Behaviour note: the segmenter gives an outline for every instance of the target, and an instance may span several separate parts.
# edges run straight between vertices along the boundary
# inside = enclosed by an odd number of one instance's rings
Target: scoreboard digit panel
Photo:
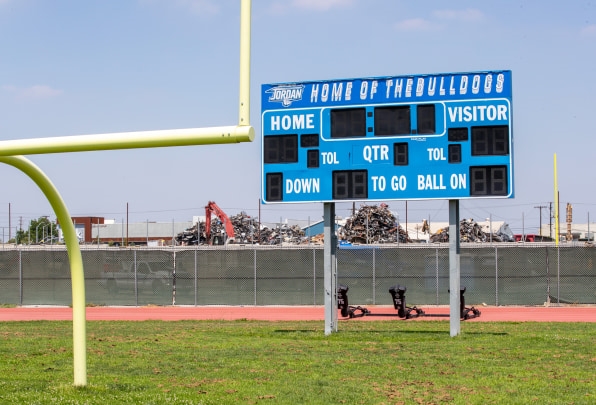
[[[510,71],[479,72],[383,77],[273,84],[262,85],[262,202],[280,203],[382,200],[496,198],[510,198],[514,196],[513,179],[512,88]]]

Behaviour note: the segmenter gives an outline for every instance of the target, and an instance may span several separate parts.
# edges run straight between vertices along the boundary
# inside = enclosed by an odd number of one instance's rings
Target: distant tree
[[[54,244],[58,236],[58,231],[56,223],[52,222],[45,216],[36,219],[32,219],[27,230],[18,230],[16,236],[17,244],[31,244],[50,243],[53,239]]]
[[[29,241],[28,236],[26,231],[22,229],[21,229],[17,231],[15,236],[13,240],[16,244],[29,244]]]

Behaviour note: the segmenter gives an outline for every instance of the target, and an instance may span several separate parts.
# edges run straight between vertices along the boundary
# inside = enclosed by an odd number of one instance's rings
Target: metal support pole
[[[459,200],[449,200],[449,274],[450,296],[450,336],[454,337],[460,334],[460,320],[461,316],[460,305],[460,251]]]
[[[374,247],[372,250],[372,295],[373,305],[376,305],[376,250]]]
[[[176,288],[177,290],[176,281],[177,283],[176,270],[177,265],[176,260],[176,250],[174,250],[173,253],[173,262],[172,283],[172,305],[175,306],[176,304]]]
[[[324,275],[325,329],[325,335],[329,335],[333,332],[337,332],[337,297],[336,276],[337,278],[336,260],[337,238],[335,234],[335,203],[324,203]]]
[[[557,305],[560,305],[560,246],[557,245],[556,247],[557,253]]]
[[[495,305],[499,306],[499,274],[498,269],[499,271],[498,262],[498,251],[496,246],[495,249]]]
[[[436,301],[436,305],[439,305],[439,254],[439,250],[437,247],[435,250],[435,285]]]
[[[253,244],[253,290],[254,304],[256,307],[257,303],[257,287],[258,289],[257,280],[257,275],[258,277],[257,270],[257,255],[255,246]]]
[[[316,305],[317,301],[316,294],[317,287],[316,276],[316,251],[314,247],[312,249],[313,259],[312,263],[313,267],[313,305]]]
[[[197,246],[194,251],[194,277],[193,281],[194,299],[194,306],[198,306],[198,256],[197,252],[198,248],[198,243]]]
[[[137,258],[137,250],[133,251],[133,259],[134,279],[134,288],[135,302],[135,306],[138,306],[139,304],[138,298],[139,294],[138,287],[138,280],[137,265],[138,267]]]
[[[23,250],[19,249],[18,270],[19,268],[19,306],[23,306],[23,277],[22,255],[22,251]]]

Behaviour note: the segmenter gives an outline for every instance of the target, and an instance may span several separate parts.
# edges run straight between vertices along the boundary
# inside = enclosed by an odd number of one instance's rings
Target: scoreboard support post
[[[328,203],[324,203],[324,279],[325,301],[324,305],[325,309],[325,335],[329,335],[334,332],[337,332],[337,264],[336,256],[337,244],[337,237],[335,231],[335,203],[332,202]]]
[[[461,315],[460,302],[460,237],[459,200],[449,200],[449,269],[450,313],[450,336],[454,337],[460,334],[460,319]]]

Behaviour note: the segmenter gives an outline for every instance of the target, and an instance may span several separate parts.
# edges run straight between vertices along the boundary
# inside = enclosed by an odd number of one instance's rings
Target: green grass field
[[[450,338],[448,321],[407,322],[403,321],[341,322],[337,333],[324,337],[324,322],[198,321],[166,322],[88,322],[88,387],[73,388],[72,327],[70,322],[0,322],[0,404],[592,404],[596,403],[596,323],[463,323],[461,336]]]

